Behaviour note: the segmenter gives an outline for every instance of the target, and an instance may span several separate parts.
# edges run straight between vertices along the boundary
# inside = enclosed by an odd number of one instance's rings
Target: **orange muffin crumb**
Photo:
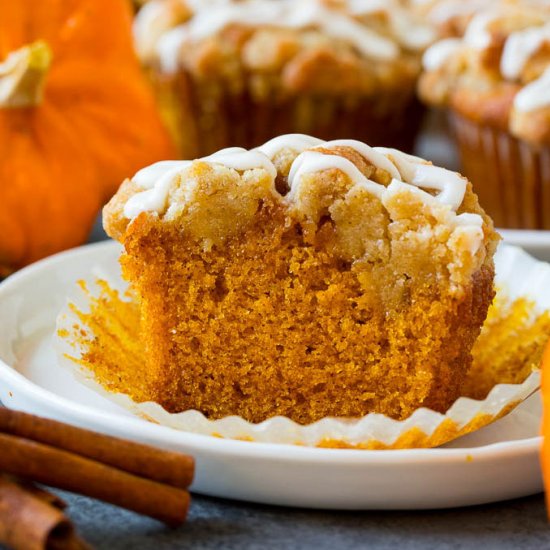
[[[69,330],[59,328],[59,337],[68,338],[83,351],[80,362],[86,372],[93,372],[94,377],[107,391],[131,394],[135,402],[147,401],[150,397],[147,387],[139,377],[148,371],[142,367],[146,352],[139,338],[140,312],[135,300],[128,296],[121,296],[103,281],[97,281],[100,287],[100,293],[88,294],[90,310],[87,314],[77,310],[79,322]],[[538,369],[545,344],[550,335],[550,316],[548,312],[536,313],[534,306],[523,298],[510,302],[500,294],[490,308],[487,320],[477,341],[472,350],[473,364],[460,395],[473,398],[484,398],[494,385],[504,383],[522,384],[534,369]],[[519,402],[511,401],[496,415],[479,413],[464,425],[459,425],[450,418],[445,419],[432,434],[427,434],[416,426],[405,431],[391,445],[375,438],[353,444],[343,439],[324,438],[315,444],[320,447],[367,449],[389,449],[434,447],[476,430],[509,413]],[[156,422],[143,411],[139,411],[140,415],[151,421]],[[211,432],[211,436],[222,437],[218,432]],[[121,370],[119,364],[124,364],[125,368]],[[303,444],[299,439],[295,444]]]
[[[538,315],[534,313],[534,304],[523,298],[510,303],[502,297],[490,310],[481,333],[472,350],[474,359],[463,389],[463,395],[476,399],[484,399],[493,387],[498,383],[517,384],[523,382],[532,371],[540,368],[544,347],[550,336],[550,311]]]

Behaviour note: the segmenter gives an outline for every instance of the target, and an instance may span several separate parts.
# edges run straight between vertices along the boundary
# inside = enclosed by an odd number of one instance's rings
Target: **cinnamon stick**
[[[0,471],[2,471],[47,485],[99,499],[157,519],[172,527],[180,525],[186,518],[190,500],[188,492],[184,490],[138,476],[75,454],[17,436],[4,434],[0,434]]]
[[[58,496],[38,486],[31,481],[4,474],[0,474],[0,476],[4,475],[4,478],[9,480],[21,487],[22,489],[46,503],[59,509],[59,510],[63,510],[67,508],[66,502]]]
[[[0,544],[4,544],[15,550],[82,550],[88,547],[76,534],[71,523],[59,509],[27,491],[18,484],[4,476],[0,474]]]
[[[192,457],[179,453],[162,450],[146,445],[108,436],[32,415],[0,407],[0,433],[18,436],[77,454],[131,473],[143,477],[180,488],[186,488],[191,484],[194,473],[194,461]]]

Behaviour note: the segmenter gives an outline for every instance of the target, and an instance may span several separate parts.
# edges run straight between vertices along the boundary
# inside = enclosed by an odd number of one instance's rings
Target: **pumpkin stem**
[[[33,107],[41,104],[43,93],[44,81],[51,63],[52,55],[51,50],[46,42],[39,40],[10,53],[0,65],[0,108],[18,108]]]

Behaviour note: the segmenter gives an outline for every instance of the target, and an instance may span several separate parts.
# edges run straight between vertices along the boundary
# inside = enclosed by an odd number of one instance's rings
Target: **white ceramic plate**
[[[388,451],[365,451],[322,449],[227,440],[177,431],[141,420],[77,382],[70,373],[58,366],[51,343],[56,317],[75,281],[98,265],[116,261],[119,251],[118,244],[107,242],[80,248],[51,257],[19,272],[0,284],[0,398],[6,406],[53,418],[98,431],[192,454],[197,459],[197,474],[193,489],[198,493],[265,503],[316,508],[347,509],[411,509],[438,508],[478,504],[533,494],[542,490],[542,483],[538,459],[540,408],[538,396],[533,396],[511,414],[492,425],[455,441],[444,448]]]
[[[550,231],[524,230],[510,230],[498,229],[498,231],[502,236],[505,242],[513,245],[520,246],[530,254],[544,261],[550,262]]]

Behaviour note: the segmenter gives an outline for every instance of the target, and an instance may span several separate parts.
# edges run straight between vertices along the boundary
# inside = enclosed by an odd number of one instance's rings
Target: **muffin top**
[[[541,2],[535,8],[535,2],[507,2],[478,13],[470,20],[463,37],[442,39],[429,47],[423,58],[424,71],[419,84],[419,95],[429,104],[447,107],[478,123],[498,128],[535,145],[550,144],[550,5]]]
[[[175,73],[183,69],[197,79],[227,81],[237,87],[245,74],[275,77],[282,89],[294,91],[316,91],[340,93],[344,90],[366,93],[383,88],[404,86],[406,82],[413,83],[419,73],[421,52],[436,38],[432,28],[401,6],[398,0],[232,0],[152,0],[139,12],[134,26],[138,52],[145,63],[156,66],[164,73]]]
[[[194,239],[205,250],[222,246],[231,239],[243,234],[255,223],[259,209],[270,209],[283,219],[286,227],[299,226],[307,245],[323,247],[350,265],[370,266],[390,261],[392,255],[402,254],[405,262],[430,263],[440,260],[452,287],[460,288],[492,256],[497,238],[490,220],[479,206],[469,182],[459,174],[433,165],[425,160],[386,148],[372,148],[361,142],[352,140],[323,141],[309,136],[293,134],[278,137],[255,149],[229,148],[195,161],[166,161],[149,166],[124,183],[104,211],[104,225],[109,235],[124,242],[126,234],[139,219],[152,219],[180,227],[182,238]]]
[[[520,4],[532,8],[549,8],[549,0],[402,0],[405,6],[411,10],[415,15],[419,16],[434,26],[439,38],[463,36],[468,24],[477,13],[504,6]]]
[[[414,12],[423,17],[436,27],[439,37],[462,36],[465,28],[472,17],[478,12],[497,5],[502,4],[503,0],[405,0],[408,7]]]

